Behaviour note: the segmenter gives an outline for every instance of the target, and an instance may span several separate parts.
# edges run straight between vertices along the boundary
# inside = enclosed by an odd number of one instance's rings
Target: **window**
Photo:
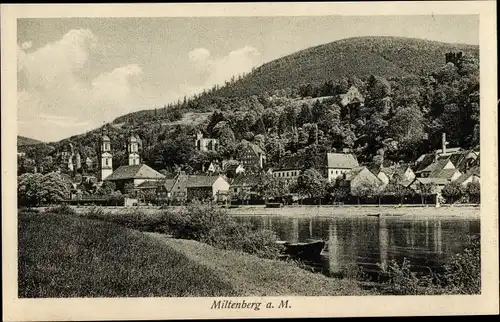
[[[109,162],[107,158],[105,160],[105,165],[108,166],[108,162]]]

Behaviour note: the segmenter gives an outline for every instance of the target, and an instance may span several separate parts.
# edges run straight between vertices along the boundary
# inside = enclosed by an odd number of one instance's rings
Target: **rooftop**
[[[331,168],[351,169],[359,166],[358,162],[352,154],[336,153],[327,153],[327,165],[330,169]]]
[[[155,179],[157,180],[166,178],[165,176],[148,166],[144,164],[139,165],[129,165],[121,166],[117,169],[109,176],[105,180],[113,181],[117,180],[134,179]]]

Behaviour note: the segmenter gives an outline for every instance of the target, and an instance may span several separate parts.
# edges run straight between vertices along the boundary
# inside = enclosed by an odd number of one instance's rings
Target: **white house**
[[[337,153],[327,153],[326,167],[327,177],[328,182],[332,182],[337,178],[349,172],[354,168],[359,166],[359,164],[355,157],[351,154]]]

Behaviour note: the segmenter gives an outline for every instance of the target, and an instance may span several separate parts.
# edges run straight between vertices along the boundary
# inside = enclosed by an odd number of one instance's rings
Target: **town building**
[[[240,175],[234,178],[234,179],[231,183],[230,187],[231,189],[231,193],[235,196],[239,196],[237,195],[243,192],[244,192],[248,194],[251,194],[257,185],[258,183],[258,177],[255,175],[250,174],[248,175]]]
[[[373,185],[375,187],[382,187],[383,182],[365,166],[356,166],[358,167],[351,168],[350,171],[344,173],[341,178],[349,183],[350,190],[351,192],[355,191],[360,187],[369,184]]]
[[[465,187],[470,183],[473,182],[480,182],[480,170],[479,166],[477,166],[470,169],[461,175],[456,181],[458,183]]]
[[[359,167],[359,164],[353,154],[337,153],[327,153],[326,156],[327,157],[326,164],[326,170],[327,174],[326,177],[329,183],[330,182],[334,181],[339,177],[350,172],[353,168]]]
[[[198,151],[205,151],[203,152],[210,151],[216,151],[218,147],[219,143],[219,139],[209,138],[204,138],[202,133],[198,132],[196,135],[195,140],[195,146]]]
[[[229,190],[230,186],[226,179],[221,176],[188,176],[187,180],[186,189],[186,194],[187,200],[209,200],[218,202],[221,201],[226,201],[229,195]]]
[[[266,161],[266,154],[264,150],[257,145],[252,143],[248,143],[241,152],[241,160],[242,166],[246,169],[261,169],[265,167]]]
[[[326,153],[314,157],[308,156],[287,156],[282,159],[279,167],[273,170],[273,176],[288,181],[297,179],[305,168],[314,168],[320,172],[329,182],[333,182],[338,178],[349,172],[354,168],[360,166],[354,155],[343,153]]]
[[[127,150],[129,154],[128,161],[128,165],[122,165],[113,171],[112,163],[111,144],[110,139],[106,134],[102,134],[100,150],[101,164],[100,171],[101,181],[110,181],[115,183],[117,189],[123,193],[127,193],[130,191],[125,191],[129,188],[136,189],[140,185],[147,181],[154,182],[163,181],[165,176],[148,166],[140,163],[139,149],[138,147],[139,143],[137,138],[133,135],[130,136],[127,143]]]
[[[223,170],[227,177],[230,178],[234,178],[245,172],[245,169],[241,163],[237,161],[234,160],[230,160],[223,163]]]

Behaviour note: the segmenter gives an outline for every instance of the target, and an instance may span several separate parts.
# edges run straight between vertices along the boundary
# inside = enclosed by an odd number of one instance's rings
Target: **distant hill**
[[[21,136],[17,136],[17,145],[18,147],[32,145],[42,144],[43,142],[38,140],[26,137]]]
[[[245,95],[259,94],[267,90],[281,89],[310,83],[315,84],[342,77],[354,77],[363,78],[373,75],[387,78],[411,75],[426,75],[445,64],[445,53],[452,51],[461,51],[479,58],[479,46],[460,44],[452,44],[420,39],[396,37],[355,37],[341,40],[309,48],[269,62],[257,68],[245,77],[231,85],[221,88],[220,94],[240,96]]]
[[[117,118],[114,123],[128,122],[132,119],[157,118],[180,119],[179,115],[175,118],[170,117],[177,106],[203,112],[210,112],[206,98],[240,98],[288,88],[296,88],[309,84],[319,84],[344,77],[366,78],[372,75],[387,78],[414,75],[420,76],[427,75],[441,67],[445,64],[445,54],[449,52],[461,51],[479,59],[479,45],[453,44],[413,38],[393,37],[355,37],[340,40],[299,51],[264,64],[243,77],[227,83],[223,87],[216,86],[188,102],[187,106],[180,104],[172,104],[167,107],[154,110],[143,110],[131,113]]]

